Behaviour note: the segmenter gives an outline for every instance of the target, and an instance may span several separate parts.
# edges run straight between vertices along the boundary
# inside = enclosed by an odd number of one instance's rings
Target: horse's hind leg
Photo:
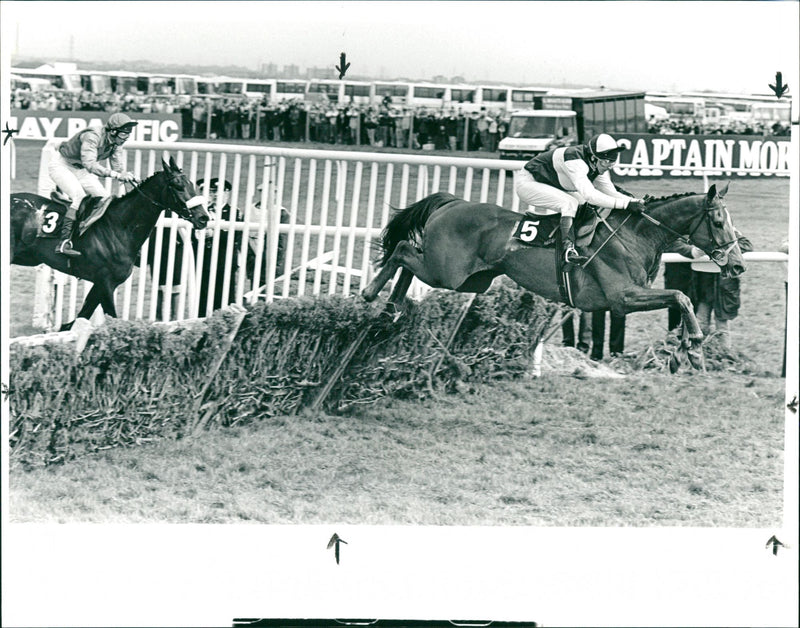
[[[429,274],[424,264],[422,254],[407,241],[402,241],[397,246],[387,262],[373,280],[362,293],[362,297],[368,301],[373,301],[385,285],[394,275],[399,267],[409,270],[409,274],[403,273],[396,286],[392,296],[393,301],[401,299],[407,290],[411,280],[415,276],[424,282],[435,287],[441,287]],[[404,288],[400,288],[404,283],[408,284]]]
[[[404,268],[401,273],[389,298],[389,303],[398,304],[404,298],[409,288],[414,277],[412,272]]]
[[[90,319],[98,305],[102,307],[105,314],[116,318],[116,311],[112,292],[96,283],[90,290],[77,316],[79,318]]]

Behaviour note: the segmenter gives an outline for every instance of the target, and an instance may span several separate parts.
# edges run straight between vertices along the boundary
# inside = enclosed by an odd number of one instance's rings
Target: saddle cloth
[[[60,229],[63,218],[70,204],[70,199],[58,191],[54,191],[51,196],[52,203],[43,204],[36,212],[38,227],[36,238],[56,238],[60,236]],[[86,196],[82,201],[76,215],[77,232],[79,236],[83,235],[89,227],[104,215],[113,197]]]
[[[527,211],[514,229],[513,237],[526,245],[539,247],[550,248],[555,246],[556,240],[555,235],[559,232],[560,214],[534,214]],[[579,209],[575,218],[574,227],[576,242],[576,246],[583,247],[591,243],[599,220],[604,220],[612,210],[583,205]]]

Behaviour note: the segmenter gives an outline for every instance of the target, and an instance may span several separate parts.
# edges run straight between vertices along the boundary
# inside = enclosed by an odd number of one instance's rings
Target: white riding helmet
[[[619,145],[614,138],[607,134],[603,133],[592,137],[587,145],[590,154],[600,159],[607,160],[614,160],[618,157],[619,153],[625,150],[624,146]]]

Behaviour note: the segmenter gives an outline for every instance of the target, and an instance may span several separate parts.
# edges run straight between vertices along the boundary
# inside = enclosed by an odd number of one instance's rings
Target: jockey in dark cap
[[[534,207],[534,212],[540,214],[561,214],[560,228],[565,250],[565,262],[570,263],[583,263],[587,259],[580,255],[575,248],[572,224],[579,206],[585,202],[599,207],[626,209],[636,212],[644,211],[644,201],[621,194],[612,183],[609,172],[617,160],[620,152],[624,149],[609,134],[600,134],[593,137],[584,145],[557,148],[540,154],[529,161],[523,168],[515,173],[515,191],[523,202]]]
[[[77,210],[85,195],[106,196],[106,191],[98,177],[109,177],[128,183],[135,182],[135,176],[129,172],[125,172],[121,156],[121,146],[129,137],[132,130],[138,123],[124,113],[114,113],[109,118],[104,127],[89,127],[77,133],[69,139],[61,143],[49,164],[49,175],[56,184],[72,201],[62,223],[61,238],[55,252],[75,257],[81,254],[72,248],[71,236]],[[99,162],[107,158],[110,167],[103,166]]]

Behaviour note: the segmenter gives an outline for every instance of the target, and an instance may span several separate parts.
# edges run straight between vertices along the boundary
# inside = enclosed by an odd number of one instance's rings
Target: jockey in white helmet
[[[604,133],[594,136],[584,145],[557,148],[540,154],[532,159],[520,170],[515,172],[515,190],[521,201],[534,207],[533,212],[539,214],[561,214],[560,228],[565,250],[565,262],[570,263],[582,263],[587,260],[576,251],[571,231],[573,220],[580,204],[587,203],[604,208],[627,209],[639,213],[644,210],[644,201],[621,194],[612,183],[609,172],[617,160],[620,152],[625,149],[609,135]]]
[[[106,192],[98,177],[110,177],[128,183],[135,181],[135,176],[129,172],[125,172],[121,156],[121,146],[129,138],[131,131],[138,123],[123,113],[114,113],[109,118],[104,127],[88,127],[60,144],[49,165],[49,175],[59,188],[72,200],[62,224],[60,242],[55,251],[71,257],[81,256],[79,252],[72,249],[71,234],[78,207],[85,195],[106,196]],[[103,166],[99,162],[107,158],[110,167]]]

